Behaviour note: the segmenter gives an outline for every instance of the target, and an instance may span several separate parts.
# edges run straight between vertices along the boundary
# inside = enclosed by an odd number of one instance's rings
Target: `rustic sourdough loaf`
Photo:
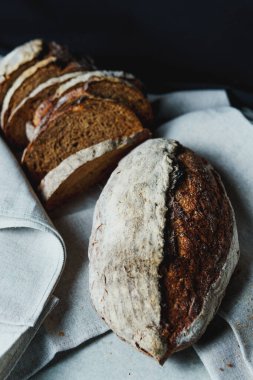
[[[40,39],[36,39],[22,45],[18,47],[13,50],[2,59],[0,63],[0,108],[4,97],[7,91],[16,78],[26,69],[34,64],[38,58],[42,56],[45,50],[45,43]]]
[[[114,101],[107,99],[101,99],[87,95],[72,103],[66,105],[58,111],[52,114],[35,140],[30,143],[24,152],[22,162],[29,174],[31,179],[36,183],[40,181],[46,174],[57,166],[65,159],[69,156],[81,150],[107,140],[113,140],[124,137],[128,137],[143,130],[142,124],[135,114],[127,107]]]
[[[90,271],[90,286],[91,298],[98,313],[115,333],[138,349],[163,363],[169,355],[191,345],[202,335],[218,308],[239,257],[239,248],[234,213],[219,176],[208,162],[173,140],[153,139],[142,144],[121,160],[104,188],[96,205],[89,247]]]
[[[4,98],[2,106],[1,119],[1,123],[3,130],[5,130],[10,114],[26,96],[34,90],[37,86],[50,78],[62,75],[67,72],[79,70],[81,65],[73,60],[73,59],[66,49],[54,43],[50,43],[50,50],[47,56],[34,64],[20,74],[9,89]]]
[[[77,152],[69,156],[65,159],[55,168],[50,171],[42,180],[39,186],[39,190],[44,206],[48,209],[52,209],[70,199],[75,195],[84,191],[106,178],[111,172],[119,160],[129,151],[134,147],[150,137],[150,132],[146,128],[132,135],[119,138],[112,140],[106,140]]]
[[[76,77],[61,85],[57,90],[51,99],[45,99],[38,107],[34,114],[33,122],[27,123],[26,130],[27,137],[30,141],[34,139],[39,132],[40,129],[53,111],[68,102],[78,98],[84,94],[88,93],[98,97],[112,99],[126,105],[135,112],[144,125],[144,126],[148,127],[152,124],[153,118],[152,108],[146,97],[140,89],[134,85],[134,77],[130,74],[122,72],[102,71],[95,71],[84,73]]]
[[[20,147],[24,148],[29,142],[26,135],[26,124],[30,124],[34,113],[36,109],[42,101],[43,99],[47,99],[53,95],[60,84],[83,73],[79,71],[74,71],[57,77],[51,78],[37,86],[29,95],[25,97],[11,113],[5,126],[4,131],[9,141],[11,141],[16,147]],[[80,70],[79,66],[76,70]]]

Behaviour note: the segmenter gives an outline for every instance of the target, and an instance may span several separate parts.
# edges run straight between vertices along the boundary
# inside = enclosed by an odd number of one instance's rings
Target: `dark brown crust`
[[[202,308],[205,296],[212,285],[218,277],[221,269],[226,260],[230,247],[233,231],[233,217],[231,208],[218,175],[206,161],[187,149],[182,148],[177,157],[180,172],[173,192],[168,195],[169,203],[168,207],[169,211],[165,234],[167,243],[165,249],[164,260],[160,268],[161,280],[161,288],[163,300],[162,305],[162,335],[167,341],[169,346],[168,355],[184,347],[178,347],[176,339],[185,328],[189,327],[199,314]]]

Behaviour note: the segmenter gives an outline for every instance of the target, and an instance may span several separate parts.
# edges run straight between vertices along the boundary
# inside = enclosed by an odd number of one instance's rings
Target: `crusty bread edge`
[[[53,56],[50,56],[45,59],[38,62],[34,65],[26,70],[18,77],[5,95],[2,107],[1,118],[1,125],[4,131],[6,119],[6,113],[8,109],[11,100],[17,89],[21,86],[24,81],[35,73],[39,69],[48,65],[48,64],[57,60],[57,57]]]
[[[78,84],[84,82],[82,83],[88,82],[92,79],[93,81],[97,79],[105,79],[109,78],[124,79],[134,79],[134,75],[127,73],[122,72],[124,71],[111,71],[101,70],[97,70],[95,71],[89,71],[84,73],[76,78],[74,78],[60,86],[59,87],[56,92],[54,98],[58,99],[65,92],[73,87]]]
[[[32,60],[39,54],[43,47],[43,41],[40,39],[35,39],[17,47],[8,54],[1,60],[0,65],[0,83],[4,82],[5,79],[15,71],[22,65]]]
[[[64,160],[55,168],[50,171],[42,180],[38,188],[41,193],[42,198],[46,203],[49,199],[63,182],[76,170],[87,163],[107,153],[112,151],[121,149],[130,146],[135,145],[142,141],[146,138],[150,137],[150,133],[146,128],[141,131],[133,134],[129,136],[125,136],[114,140],[106,140],[102,142],[81,150],[71,155]]]
[[[229,251],[224,264],[216,281],[211,285],[210,289],[206,295],[203,304],[201,312],[188,328],[183,330],[180,335],[177,339],[178,351],[196,342],[202,335],[213,318],[217,311],[223,298],[228,284],[236,266],[238,262],[239,258],[239,247],[238,236],[234,212],[231,204],[228,197],[227,198],[232,212],[233,222],[233,229],[232,238]],[[226,195],[226,192],[222,184],[223,189]]]

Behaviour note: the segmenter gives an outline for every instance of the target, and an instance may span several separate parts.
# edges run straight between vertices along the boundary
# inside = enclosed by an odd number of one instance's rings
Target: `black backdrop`
[[[175,88],[212,87],[227,86],[251,91],[253,87],[253,0],[229,0],[231,1],[215,0],[166,0],[107,0],[103,1],[69,0],[2,0],[0,15],[0,51],[4,53],[22,42],[35,37],[42,37],[59,41],[68,45],[75,54],[90,54],[101,67],[109,69],[123,69],[133,72],[145,81],[149,91],[168,91]]]

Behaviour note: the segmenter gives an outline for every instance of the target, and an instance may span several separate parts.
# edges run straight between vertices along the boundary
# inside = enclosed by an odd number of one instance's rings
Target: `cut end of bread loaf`
[[[239,257],[239,248],[234,213],[219,176],[207,162],[173,140],[153,139],[142,144],[121,160],[105,186],[96,205],[89,247],[90,271],[90,290],[93,303],[98,313],[115,333],[141,351],[151,356],[162,363],[172,354],[189,346],[199,339],[217,310]]]
[[[5,134],[10,142],[17,147],[25,147],[29,141],[34,140],[39,133],[41,129],[52,113],[69,103],[88,94],[89,95],[104,99],[110,99],[125,105],[135,112],[145,127],[150,127],[153,120],[153,115],[151,105],[141,91],[127,80],[128,76],[124,73],[107,71],[79,71],[78,75],[73,72],[50,79],[40,84],[32,91],[20,101],[16,89],[19,88],[20,97],[25,95],[22,92],[22,87],[20,83],[12,87],[12,94],[8,93],[5,99],[2,115],[2,122]],[[34,77],[30,78],[31,86],[34,82]],[[23,73],[18,82],[24,77],[25,73]],[[69,77],[65,80],[61,79],[68,75]],[[28,70],[34,70],[35,66]],[[12,95],[12,102],[10,100]],[[20,103],[15,107],[18,102]]]
[[[111,100],[99,99],[91,97],[85,97],[57,112],[53,115],[35,140],[30,143],[24,153],[22,161],[29,174],[33,181],[37,183],[50,171],[60,164],[67,157],[83,149],[107,140],[114,140],[118,138],[130,136],[138,132],[143,131],[143,126],[135,114],[128,108]]]
[[[150,137],[150,132],[146,129],[128,137],[125,137],[114,140],[107,140],[79,151],[62,161],[59,166],[52,170],[44,177],[39,186],[39,190],[43,203],[48,211],[62,204],[70,199],[75,195],[83,192],[106,178],[115,167],[118,162],[125,154],[136,146]]]
[[[130,108],[139,118],[145,127],[151,127],[153,120],[153,111],[150,103],[140,89],[126,80],[127,76],[120,72],[102,71],[93,71],[84,73],[68,81],[60,86],[59,87],[52,98],[44,100],[37,108],[34,113],[33,119],[33,123],[30,123],[28,132],[29,140],[32,141],[38,134],[42,126],[49,118],[52,112],[79,98],[88,94],[103,99],[111,99]],[[31,128],[33,124],[34,129]]]

